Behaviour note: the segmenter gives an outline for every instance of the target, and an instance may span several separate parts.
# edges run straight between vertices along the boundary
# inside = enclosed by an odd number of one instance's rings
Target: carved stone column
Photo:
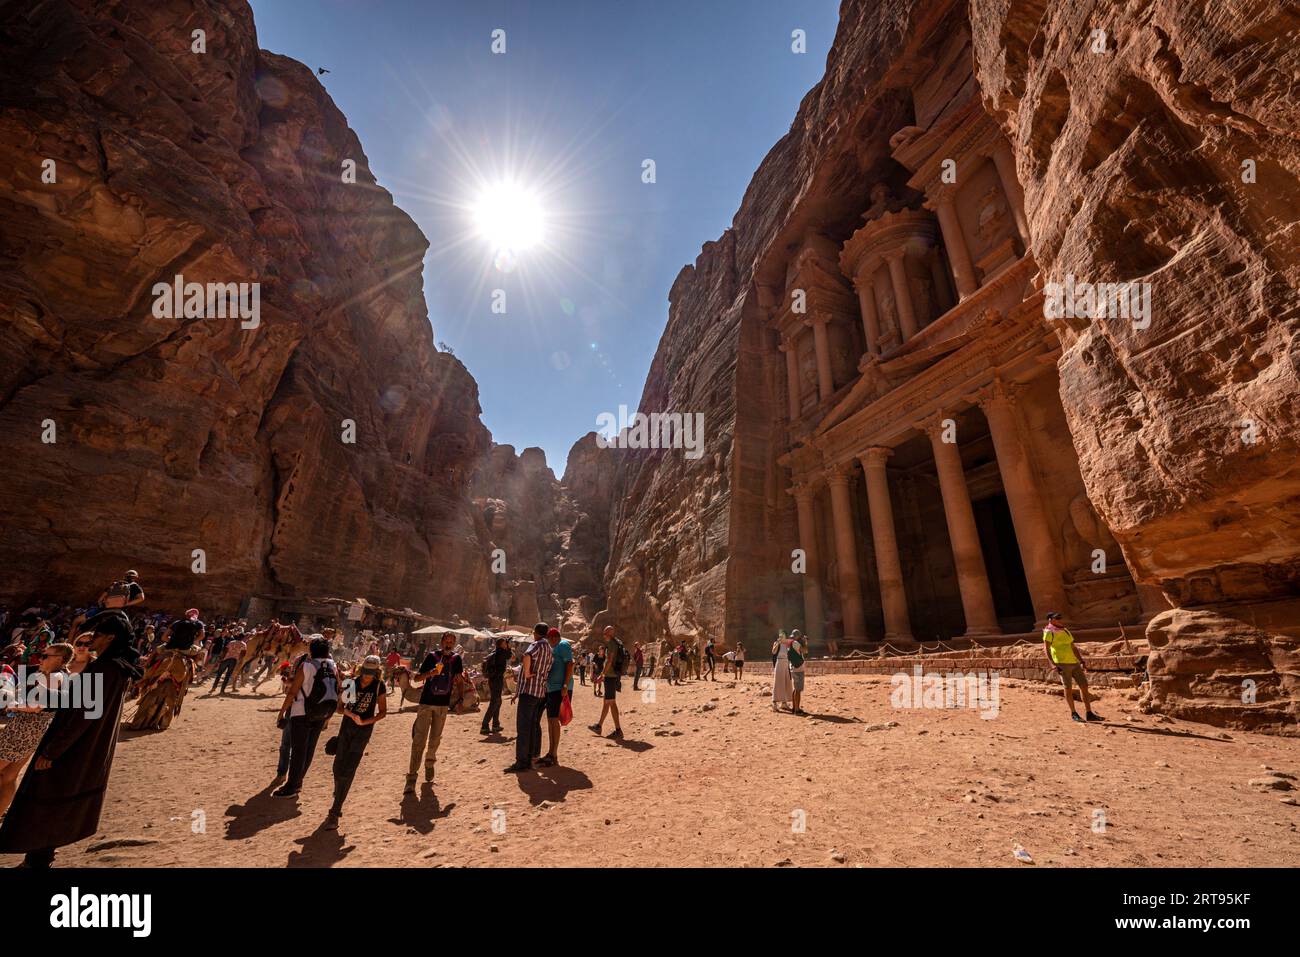
[[[901,248],[886,253],[886,258],[897,304],[902,341],[906,342],[919,331],[913,306],[911,292],[904,259],[905,251]]]
[[[936,212],[948,257],[953,269],[955,282],[961,300],[978,290],[978,282],[972,260],[961,230],[951,190],[942,194],[933,201],[933,207]]]
[[[817,364],[819,391],[819,399],[826,400],[834,391],[831,366],[828,336],[826,328],[828,317],[820,313],[816,313],[804,320],[805,324],[813,329]]]
[[[957,445],[943,440],[942,416],[937,416],[923,426],[931,438],[965,618],[967,635],[1001,634],[997,618],[962,463]]]
[[[886,462],[894,450],[883,447],[872,447],[859,456],[864,472],[868,496],[873,541],[879,579],[885,627],[885,640],[897,645],[914,644],[909,615],[886,472]]]
[[[1024,194],[1016,173],[1015,163],[1011,146],[1005,138],[999,136],[991,152],[991,157],[997,170],[1005,196],[1011,209],[1016,226],[1024,246],[1028,250],[1030,243],[1030,234],[1024,209]]]
[[[830,492],[836,543],[836,555],[846,643],[859,642],[865,639],[864,611],[862,602],[856,546],[853,524],[850,488],[852,474],[850,466],[840,465],[827,469],[827,482]]]
[[[817,539],[814,506],[816,491],[812,484],[803,483],[793,486],[789,491],[796,500],[799,532],[799,547],[804,551],[806,566],[803,583],[804,611],[804,630],[810,639],[821,640],[824,636],[824,612],[820,578],[820,557]]]
[[[800,399],[799,374],[795,344],[793,338],[783,338],[779,347],[785,355],[786,371],[788,382],[788,406],[789,418],[792,423],[799,419],[800,411]]]
[[[880,355],[879,341],[880,337],[879,320],[871,270],[864,270],[854,277],[853,283],[858,294],[868,354]]]
[[[1013,523],[1037,622],[1043,625],[1047,613],[1053,610],[1068,614],[1059,555],[1049,527],[1034,473],[1023,443],[1015,411],[1012,391],[999,380],[979,398],[987,419]]]

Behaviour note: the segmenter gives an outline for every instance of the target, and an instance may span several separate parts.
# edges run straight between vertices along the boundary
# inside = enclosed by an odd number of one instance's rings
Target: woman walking
[[[745,653],[743,643],[737,642],[733,664],[736,670],[736,681],[743,681],[743,669],[745,661]]]
[[[324,823],[325,829],[337,830],[343,806],[375,724],[387,716],[386,687],[381,678],[383,663],[378,654],[366,656],[361,667],[352,693],[344,696],[352,700],[340,705],[342,724],[339,734],[333,742],[336,746],[333,765],[334,793],[333,803]]]
[[[18,702],[10,706],[11,718],[0,733],[0,819],[6,813],[16,791],[19,774],[41,741],[55,714],[50,697],[59,691],[68,676],[67,664],[73,653],[73,647],[65,643],[56,643],[48,646],[43,653],[35,683],[47,691],[37,696],[46,699],[30,705],[25,703],[29,689],[17,688]]]
[[[25,853],[24,866],[46,868],[52,865],[56,848],[77,842],[96,833],[117,742],[122,704],[129,681],[141,677],[137,653],[131,645],[132,633],[129,620],[123,611],[103,611],[88,621],[82,633],[92,635],[92,650],[98,655],[77,680],[97,682],[99,704],[93,713],[85,708],[59,708],[33,757],[32,769],[24,776],[0,831],[0,853]]]
[[[783,705],[791,705],[793,698],[793,684],[791,676],[791,664],[789,658],[789,651],[793,642],[782,629],[772,647],[773,662],[774,666],[772,684],[772,711],[779,711]]]

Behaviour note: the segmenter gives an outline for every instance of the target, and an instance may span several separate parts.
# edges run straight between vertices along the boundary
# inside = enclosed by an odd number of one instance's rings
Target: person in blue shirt
[[[549,752],[537,762],[539,767],[549,767],[558,764],[558,751],[561,733],[561,708],[564,699],[570,697],[573,689],[574,655],[571,643],[566,639],[561,638],[559,629],[551,627],[547,634],[547,640],[552,649],[552,663],[546,687],[546,712],[548,720]]]

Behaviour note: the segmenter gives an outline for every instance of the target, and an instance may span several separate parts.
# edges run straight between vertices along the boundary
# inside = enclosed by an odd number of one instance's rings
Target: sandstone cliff
[[[1175,604],[1199,610],[1161,615],[1151,623],[1151,706],[1225,724],[1296,724],[1300,711],[1300,285],[1300,101],[1294,85],[1300,66],[1300,16],[1280,3],[1112,5],[973,0],[971,13],[978,73],[986,107],[1002,124],[1014,145],[1037,259],[1045,281],[1099,275],[1152,284],[1150,328],[1105,319],[1057,327],[1064,350],[1059,366],[1063,402],[1088,493],[1139,580],[1159,586]]]
[[[474,475],[472,489],[475,505],[481,510],[484,548],[493,554],[490,603],[493,615],[517,625],[530,625],[540,619],[559,624],[565,634],[585,636],[597,611],[604,606],[603,578],[609,550],[609,516],[616,457],[598,449],[592,432],[572,446],[562,482],[556,479],[541,449],[527,447],[517,457],[512,446],[494,444]]]
[[[138,568],[148,595],[160,605],[230,613],[247,593],[363,596],[383,604],[481,617],[487,610],[487,574],[467,489],[470,470],[488,448],[473,378],[455,358],[435,350],[422,292],[421,266],[427,239],[375,181],[356,136],[307,66],[258,49],[251,11],[243,0],[109,4],[52,0],[37,5],[9,4],[0,13],[0,90],[0,345],[7,360],[0,374],[0,449],[7,464],[0,487],[6,529],[0,541],[0,587],[9,601],[44,596],[84,600],[128,566]],[[179,274],[188,282],[260,283],[260,326],[246,330],[237,319],[156,319],[151,288]],[[356,161],[355,183],[343,182],[343,161]],[[206,52],[194,52],[194,30],[205,31]],[[207,570],[194,573],[195,550],[201,549]]]

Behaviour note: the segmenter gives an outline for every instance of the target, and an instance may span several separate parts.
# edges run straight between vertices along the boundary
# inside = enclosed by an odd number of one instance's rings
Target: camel
[[[139,698],[134,715],[127,726],[127,730],[166,730],[175,716],[179,714],[189,685],[194,678],[196,647],[187,650],[161,649],[151,660],[137,686]]]
[[[423,690],[423,682],[416,684],[411,683],[411,671],[404,666],[399,665],[392,670],[392,680],[399,690],[401,695],[398,712],[402,712],[405,702],[418,703]]]
[[[307,641],[290,625],[274,625],[266,629],[256,632],[247,639],[247,647],[234,668],[234,686],[236,691],[245,678],[245,670],[250,668],[254,663],[270,655],[271,667],[263,667],[253,687],[255,691],[273,673],[277,662],[291,661],[299,655],[307,653],[309,647]]]

